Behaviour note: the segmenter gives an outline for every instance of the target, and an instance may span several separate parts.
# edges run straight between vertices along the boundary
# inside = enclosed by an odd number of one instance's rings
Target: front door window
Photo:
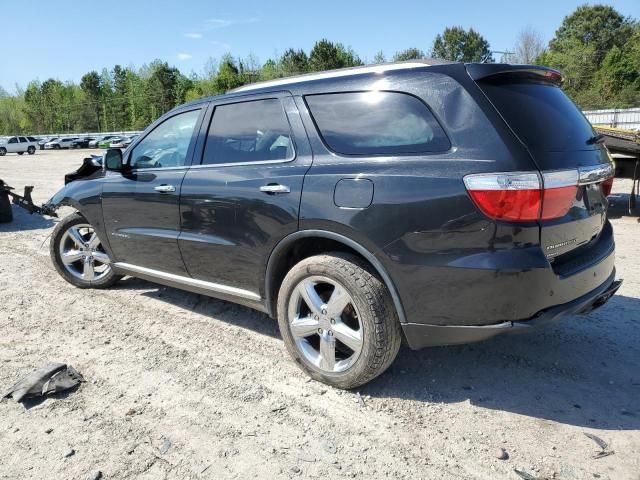
[[[184,166],[187,160],[187,153],[200,112],[200,110],[194,110],[173,116],[159,125],[140,142],[133,150],[130,157],[130,165],[132,169],[166,168]]]

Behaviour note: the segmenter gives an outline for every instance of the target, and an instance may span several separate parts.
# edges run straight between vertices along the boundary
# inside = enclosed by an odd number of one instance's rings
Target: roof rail
[[[229,93],[236,93],[296,83],[308,82],[318,80],[344,77],[352,75],[371,73],[377,73],[381,74],[390,71],[418,68],[453,62],[444,61],[436,59],[425,59],[423,60],[414,60],[405,62],[387,63],[373,65],[354,67],[325,71],[299,75],[273,80],[258,82],[239,87],[230,91]]]

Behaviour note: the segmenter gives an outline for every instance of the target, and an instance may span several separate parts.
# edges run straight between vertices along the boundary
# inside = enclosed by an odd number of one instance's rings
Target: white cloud
[[[183,61],[188,60],[192,58],[192,55],[187,53],[178,53],[177,56],[178,59]]]
[[[208,30],[218,29],[233,26],[233,25],[246,24],[259,22],[261,19],[253,17],[247,17],[249,18],[231,19],[212,18],[205,20],[205,29]]]
[[[208,42],[215,48],[213,49],[227,52],[231,50],[231,45],[227,43],[219,41],[213,41]]]
[[[185,33],[184,36],[188,38],[195,39],[200,39],[204,36],[200,33],[195,33],[191,32],[189,33]]]

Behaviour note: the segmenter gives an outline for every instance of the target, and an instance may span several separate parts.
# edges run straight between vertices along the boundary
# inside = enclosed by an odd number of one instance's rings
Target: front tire
[[[35,153],[36,150],[34,146],[29,146],[27,152],[30,155],[36,154]]]
[[[8,223],[12,221],[13,217],[11,201],[9,195],[6,191],[0,191],[0,223]]]
[[[280,289],[277,308],[279,327],[288,351],[301,369],[314,379],[338,388],[351,389],[367,383],[384,372],[391,364],[398,353],[402,336],[399,321],[390,294],[382,281],[370,272],[367,264],[354,255],[336,252],[307,258],[294,266],[286,276]]]
[[[15,152],[19,155],[23,155],[25,153],[23,152]]]
[[[105,288],[109,287],[119,280],[122,276],[115,274],[111,265],[111,261],[95,231],[83,216],[77,212],[66,217],[57,224],[52,234],[50,245],[50,256],[57,271],[66,281],[80,288]]]
[[[0,147],[0,156],[5,156],[7,152],[6,148],[2,147]]]

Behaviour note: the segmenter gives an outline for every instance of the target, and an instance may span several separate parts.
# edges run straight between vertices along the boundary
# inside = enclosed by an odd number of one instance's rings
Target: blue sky
[[[585,1],[559,0],[509,1],[410,0],[378,1],[323,0],[312,2],[301,0],[224,0],[142,1],[48,0],[4,0],[2,6],[0,86],[13,93],[16,84],[23,87],[34,78],[78,81],[84,73],[117,64],[139,66],[156,58],[168,61],[185,73],[201,72],[209,57],[218,58],[226,52],[243,57],[253,53],[261,63],[291,47],[309,50],[315,41],[323,37],[349,45],[365,60],[371,60],[380,49],[389,57],[396,51],[412,46],[428,51],[436,34],[448,26],[457,25],[478,30],[490,43],[493,50],[511,49],[520,30],[528,23],[549,40],[564,17]],[[599,1],[611,5],[625,15],[640,18],[640,0]]]

